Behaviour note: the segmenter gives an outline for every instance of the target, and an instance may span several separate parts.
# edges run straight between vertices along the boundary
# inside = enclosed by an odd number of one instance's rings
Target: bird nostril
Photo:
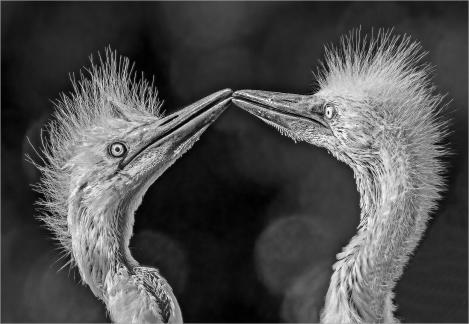
[[[176,115],[171,117],[167,120],[165,121],[160,125],[162,126],[172,121],[178,117],[178,115]]]

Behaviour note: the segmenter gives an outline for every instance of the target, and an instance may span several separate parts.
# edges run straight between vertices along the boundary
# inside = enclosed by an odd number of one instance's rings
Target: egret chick
[[[87,284],[95,295],[104,302],[113,321],[125,323],[182,323],[182,315],[177,301],[169,285],[156,269],[142,266],[132,257],[128,247],[133,230],[134,214],[149,186],[194,144],[211,123],[224,111],[230,101],[231,89],[222,90],[204,98],[183,109],[165,117],[160,114],[160,105],[155,88],[143,78],[137,79],[128,60],[107,49],[104,61],[100,58],[99,65],[92,64],[78,82],[73,81],[73,92],[69,95],[63,95],[56,103],[55,117],[46,128],[49,134],[48,142],[43,141],[43,165],[38,166],[43,176],[36,188],[44,197],[40,204],[43,210],[41,218],[52,231],[69,259],[69,263],[77,266],[83,282]]]
[[[391,32],[382,31],[370,39],[361,37],[359,31],[343,38],[340,47],[327,49],[325,63],[318,76],[319,91],[312,95],[301,95],[252,90],[235,91],[233,102],[295,140],[326,148],[332,155],[352,168],[360,196],[361,214],[357,233],[337,256],[320,321],[327,323],[355,323],[396,322],[393,290],[411,254],[415,249],[423,234],[431,212],[435,210],[444,184],[443,173],[445,169],[441,159],[447,151],[441,143],[447,133],[446,123],[441,119],[442,96],[436,93],[430,79],[430,67],[419,64],[424,55],[419,44],[408,37],[393,36]]]

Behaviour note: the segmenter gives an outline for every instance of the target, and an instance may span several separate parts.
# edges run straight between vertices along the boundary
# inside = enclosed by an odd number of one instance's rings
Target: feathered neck
[[[112,191],[100,196],[92,195],[85,183],[70,194],[68,213],[68,220],[71,239],[71,253],[75,262],[79,269],[83,281],[88,284],[95,295],[107,303],[109,289],[112,289],[117,274],[128,277],[132,270],[137,264],[130,254],[127,246],[132,232],[121,230],[125,228],[132,228],[134,220],[134,211],[128,208],[133,205],[131,195],[121,196],[119,192]]]
[[[132,232],[135,211],[141,203],[143,195],[159,174],[155,174],[139,187],[123,194],[114,192],[91,199],[86,195],[87,188],[85,184],[71,194],[69,209],[69,217],[73,257],[79,269],[82,279],[91,289],[96,296],[105,302],[112,320],[119,323],[155,323],[182,322],[182,316],[176,298],[167,282],[162,278],[156,269],[141,267],[131,256],[128,246]]]
[[[380,149],[372,156],[367,157],[367,163],[351,163],[360,197],[361,215],[357,233],[338,255],[320,321],[328,323],[351,322],[357,323],[366,322],[397,322],[393,314],[395,307],[393,303],[393,289],[401,275],[410,255],[414,251],[424,232],[429,215],[434,208],[442,186],[443,180],[440,174],[441,162],[436,159],[437,146],[433,143],[425,141],[409,145],[408,138],[399,136],[393,129],[384,132],[376,140]]]

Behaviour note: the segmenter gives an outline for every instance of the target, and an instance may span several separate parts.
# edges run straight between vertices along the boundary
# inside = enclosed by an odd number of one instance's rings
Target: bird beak
[[[165,142],[170,141],[176,146],[183,143],[195,134],[202,130],[204,130],[219,117],[231,101],[232,89],[224,89],[208,96],[172,114],[167,116],[160,121],[159,127],[162,131],[162,133],[159,137],[156,142]]]
[[[313,127],[317,132],[328,133],[330,129],[323,116],[323,101],[313,95],[303,95],[255,90],[240,90],[233,93],[233,97],[232,102],[241,108],[261,119],[267,122],[288,130],[295,130],[294,126],[300,121],[307,123],[309,127]]]
[[[184,146],[191,141],[190,146],[206,129],[210,124],[216,120],[227,107],[231,100],[232,89],[224,89],[208,96],[178,111],[159,120],[155,123],[144,127],[147,129],[142,130],[143,137],[141,138],[142,146],[138,151],[126,157],[121,163],[120,168],[123,168],[145,151],[164,145],[169,145],[169,150],[176,154],[181,151],[185,151]]]

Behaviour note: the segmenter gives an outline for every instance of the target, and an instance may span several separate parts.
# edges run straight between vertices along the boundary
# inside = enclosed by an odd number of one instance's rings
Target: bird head
[[[93,210],[97,213],[104,211],[114,202],[121,201],[120,205],[131,211],[138,206],[145,191],[166,169],[187,151],[207,128],[224,110],[230,101],[231,90],[227,89],[217,92],[198,101],[165,117],[160,114],[161,105],[154,87],[143,78],[137,79],[127,58],[118,57],[116,53],[107,48],[105,59],[99,57],[100,64],[95,65],[91,57],[91,68],[86,69],[86,75],[80,73],[81,77],[80,82],[72,78],[73,90],[69,95],[63,95],[56,103],[55,117],[45,128],[49,136],[43,142],[44,165],[37,165],[42,172],[42,180],[36,188],[44,197],[41,203],[45,212],[40,217],[54,233],[67,254],[71,251],[73,226],[69,217],[84,210]]]
[[[150,184],[191,147],[194,143],[207,128],[221,113],[228,106],[231,90],[222,90],[206,97],[174,113],[164,117],[148,114],[109,98],[102,103],[106,106],[106,113],[86,127],[80,128],[78,138],[69,149],[69,157],[63,167],[70,172],[71,191],[87,188],[89,196],[98,197],[100,193],[111,192],[120,198],[124,195],[134,195],[136,190],[143,189],[145,185]]]
[[[408,37],[393,36],[391,32],[380,31],[377,36],[369,39],[360,37],[360,31],[356,31],[343,38],[339,47],[326,48],[326,58],[322,68],[317,75],[318,91],[311,95],[303,95],[255,90],[240,90],[233,94],[233,103],[277,128],[280,132],[298,141],[304,141],[317,146],[324,147],[339,159],[353,166],[373,163],[386,145],[402,144],[401,148],[410,148],[414,145],[423,144],[422,149],[426,146],[431,147],[442,133],[443,125],[437,119],[439,105],[442,97],[433,93],[433,88],[429,80],[429,67],[418,63],[424,55],[419,44]]]

